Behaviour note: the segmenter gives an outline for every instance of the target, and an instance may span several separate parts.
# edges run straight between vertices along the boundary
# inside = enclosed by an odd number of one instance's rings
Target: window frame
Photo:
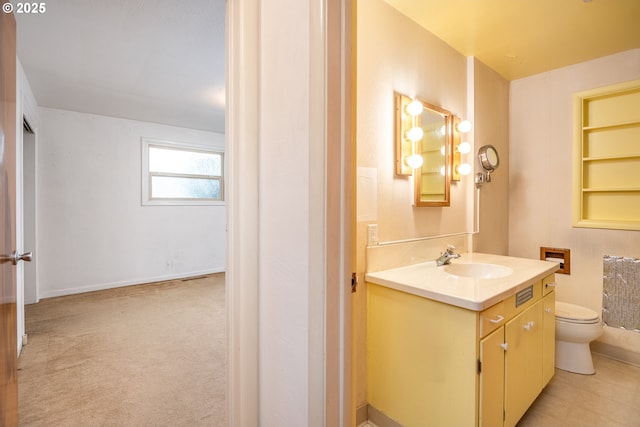
[[[201,144],[187,143],[150,138],[143,137],[141,140],[141,204],[144,206],[210,206],[225,205],[225,182],[224,178],[225,170],[225,151],[215,147]],[[167,149],[215,154],[221,157],[221,175],[198,175],[174,173],[163,173],[150,172],[149,167],[149,152],[151,147]],[[216,180],[220,182],[220,199],[188,198],[151,198],[151,181],[153,176],[158,176],[182,178],[203,178]]]

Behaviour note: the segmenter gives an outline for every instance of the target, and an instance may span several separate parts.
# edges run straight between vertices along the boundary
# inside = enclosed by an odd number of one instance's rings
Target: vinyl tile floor
[[[593,353],[593,358],[596,371],[595,375],[583,375],[571,373],[557,369],[554,377],[518,423],[516,427],[640,427],[640,368]],[[373,423],[367,422],[358,427],[376,427]]]
[[[554,377],[519,422],[517,427],[640,427],[640,368],[593,353],[593,359],[596,373],[592,375],[575,374],[557,369]]]

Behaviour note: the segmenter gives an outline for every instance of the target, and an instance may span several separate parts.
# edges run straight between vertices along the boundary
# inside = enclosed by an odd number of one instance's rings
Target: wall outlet
[[[368,224],[367,227],[367,245],[369,246],[373,246],[378,245],[379,242],[378,237],[378,225],[376,224]]]

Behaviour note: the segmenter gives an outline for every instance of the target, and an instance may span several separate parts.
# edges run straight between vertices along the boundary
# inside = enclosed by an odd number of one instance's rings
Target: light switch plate
[[[369,246],[373,246],[378,245],[379,241],[378,240],[378,225],[376,224],[368,224],[367,227],[367,245]]]

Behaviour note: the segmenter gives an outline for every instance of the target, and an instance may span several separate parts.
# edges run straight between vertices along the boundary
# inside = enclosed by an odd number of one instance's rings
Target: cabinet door
[[[544,297],[542,301],[543,307],[543,329],[542,333],[543,337],[542,350],[543,354],[542,377],[542,387],[546,386],[553,376],[555,372],[555,292],[552,291]]]
[[[503,425],[504,407],[504,327],[501,327],[480,341],[480,360],[481,364],[480,381],[480,392],[479,427],[498,427]]]
[[[505,335],[507,347],[505,358],[505,427],[513,427],[533,402],[542,389],[542,331],[543,327],[542,316],[542,301],[539,301],[515,317],[505,325]]]

